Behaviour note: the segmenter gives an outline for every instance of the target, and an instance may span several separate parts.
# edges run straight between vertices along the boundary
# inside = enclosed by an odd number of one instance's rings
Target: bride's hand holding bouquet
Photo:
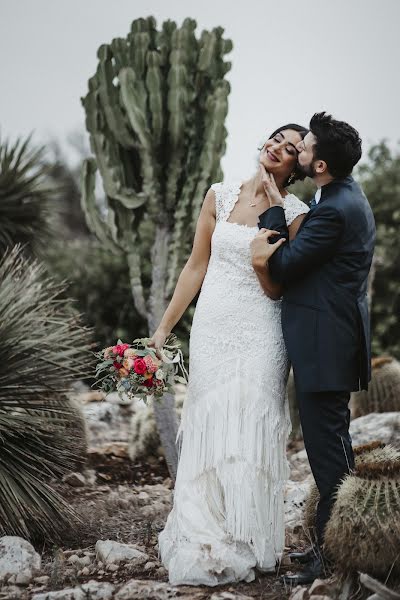
[[[129,397],[140,397],[145,400],[152,398],[161,398],[165,392],[169,391],[175,382],[187,383],[187,374],[179,341],[174,334],[168,333],[158,329],[152,338],[137,338],[130,344],[118,340],[117,344],[106,348],[95,354],[99,361],[96,367],[96,378],[97,382],[105,393],[117,391],[121,395],[125,394]]]

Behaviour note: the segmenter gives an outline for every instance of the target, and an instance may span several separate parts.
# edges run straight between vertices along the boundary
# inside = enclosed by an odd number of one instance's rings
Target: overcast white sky
[[[14,137],[35,130],[35,138],[39,143],[56,136],[63,144],[71,131],[83,129],[84,121],[80,99],[86,92],[87,80],[95,70],[97,49],[100,44],[127,34],[132,19],[154,15],[159,23],[168,18],[181,22],[187,16],[197,19],[199,31],[221,25],[235,45],[230,57],[234,66],[229,76],[232,86],[227,124],[229,135],[227,153],[223,161],[225,176],[242,178],[251,175],[255,162],[256,148],[267,133],[284,122],[295,121],[306,124],[315,111],[326,110],[356,126],[365,141],[364,147],[385,137],[394,142],[400,139],[400,89],[398,69],[400,61],[399,27],[400,19],[400,0],[245,0],[25,0],[0,0],[0,54],[1,58],[0,125],[2,136]]]

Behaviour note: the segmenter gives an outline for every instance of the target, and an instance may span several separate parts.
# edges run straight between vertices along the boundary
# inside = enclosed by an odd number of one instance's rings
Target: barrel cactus
[[[355,449],[356,468],[354,473],[345,477],[338,490],[335,503],[325,531],[325,551],[340,571],[356,570],[370,573],[376,576],[386,577],[390,572],[400,575],[400,451],[392,446],[375,442]],[[318,493],[314,485],[306,503],[305,512],[306,526],[312,529],[315,522],[315,511],[318,499]]]
[[[172,21],[165,21],[158,31],[154,17],[135,20],[126,38],[117,38],[99,48],[97,71],[89,80],[89,91],[82,101],[86,115],[86,124],[94,157],[84,162],[82,174],[82,204],[89,227],[109,250],[122,250],[126,256],[135,308],[147,323],[151,335],[157,328],[174,288],[180,271],[188,256],[203,198],[211,183],[222,179],[220,162],[225,150],[227,132],[224,124],[227,113],[230,87],[225,77],[231,66],[223,58],[232,48],[231,41],[223,38],[223,29],[219,27],[196,36],[196,21],[186,18],[180,28]],[[177,423],[173,408],[173,398],[168,396],[156,406],[156,419],[171,474],[175,475],[177,460],[175,442]],[[96,202],[94,190],[97,168],[101,175],[105,196],[103,204]]]
[[[351,400],[351,406],[353,417],[358,417],[375,412],[391,412],[400,410],[400,362],[391,357],[380,357],[372,360],[372,376],[368,391],[353,392]]]

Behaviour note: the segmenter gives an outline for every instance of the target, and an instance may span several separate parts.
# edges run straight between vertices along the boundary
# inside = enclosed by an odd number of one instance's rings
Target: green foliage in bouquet
[[[77,315],[60,295],[63,288],[44,276],[44,268],[35,262],[24,260],[20,248],[16,247],[0,261],[0,436],[2,442],[0,446],[0,535],[19,535],[28,539],[39,538],[56,539],[75,516],[71,508],[48,483],[53,478],[59,479],[83,460],[82,453],[85,446],[82,429],[76,425],[76,411],[66,395],[72,381],[83,377],[91,366],[87,330],[81,326]]]
[[[352,393],[351,401],[352,415],[356,418],[374,412],[388,412],[400,410],[400,362],[390,357],[381,357],[372,359],[372,377],[367,390]]]
[[[44,152],[43,148],[36,149],[31,146],[31,141],[28,137],[26,140],[18,140],[13,144],[0,140],[0,256],[17,244],[24,245],[24,253],[36,255],[43,252],[51,236],[50,216],[55,206],[54,201],[58,193],[57,187],[50,181],[49,176],[50,167],[44,164]]]

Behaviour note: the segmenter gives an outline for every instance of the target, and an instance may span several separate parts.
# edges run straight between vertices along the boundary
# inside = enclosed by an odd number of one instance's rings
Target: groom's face
[[[315,177],[314,160],[314,147],[316,143],[316,139],[313,133],[309,132],[302,141],[299,142],[296,146],[298,153],[298,169],[306,175],[310,177]]]

